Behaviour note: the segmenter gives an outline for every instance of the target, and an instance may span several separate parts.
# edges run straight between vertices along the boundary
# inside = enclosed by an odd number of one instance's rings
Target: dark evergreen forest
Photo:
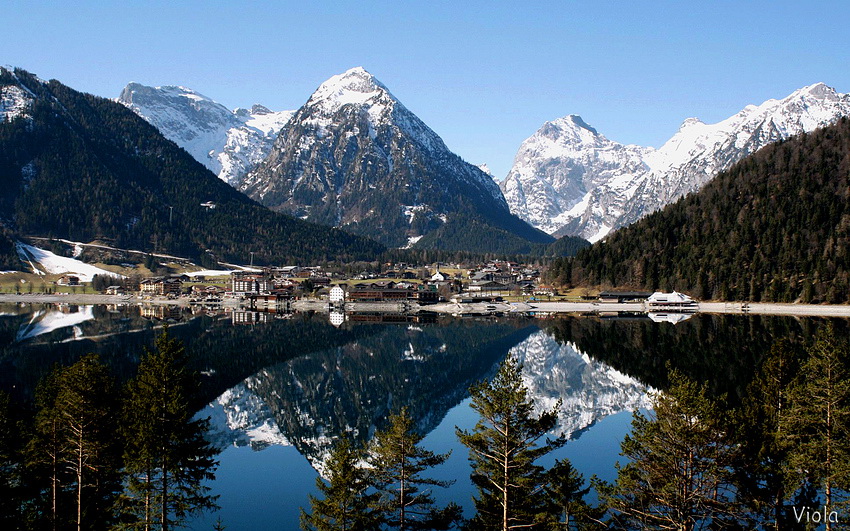
[[[117,102],[74,91],[55,80],[45,83],[23,70],[0,71],[0,85],[18,85],[34,96],[28,116],[0,123],[0,215],[9,229],[21,234],[63,238],[79,241],[105,241],[122,248],[171,253],[195,259],[208,258],[245,262],[252,251],[258,263],[284,263],[289,261],[348,260],[376,257],[384,248],[375,242],[271,212],[224,183],[175,144],[162,137],[156,129]],[[12,247],[4,236],[0,251],[7,251]],[[215,208],[204,207],[201,203],[214,204]]]
[[[850,119],[844,118],[834,125],[766,147],[715,178],[699,191],[609,236],[606,240],[578,253],[575,259],[557,259],[550,271],[550,279],[562,285],[595,285],[685,291],[701,299],[842,303],[850,300],[850,271],[848,267],[850,232]]]

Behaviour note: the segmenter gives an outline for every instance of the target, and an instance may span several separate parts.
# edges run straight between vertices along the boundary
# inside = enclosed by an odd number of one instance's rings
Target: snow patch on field
[[[238,270],[199,270],[201,271],[188,272],[184,274],[190,277],[207,276],[211,277],[222,276],[228,276]]]
[[[82,282],[91,282],[94,275],[108,275],[123,278],[123,275],[99,268],[76,259],[59,256],[49,251],[19,242],[17,242],[16,246],[19,257],[24,261],[30,264],[36,274],[48,273],[53,274],[72,274],[78,276]],[[41,269],[36,268],[36,263]]]

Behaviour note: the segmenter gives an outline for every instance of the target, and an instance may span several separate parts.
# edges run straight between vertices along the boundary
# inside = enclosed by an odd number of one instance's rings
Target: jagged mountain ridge
[[[473,250],[477,245],[486,250],[479,238],[469,242],[457,242],[457,231],[445,230],[438,238],[441,229],[478,224],[491,228],[495,238],[547,243],[552,239],[512,215],[497,185],[484,171],[464,161],[448,149],[440,137],[397,100],[385,86],[363,68],[358,67],[331,78],[320,86],[281,131],[268,158],[244,180],[240,189],[264,205],[309,221],[340,227],[352,232],[373,237],[391,247],[413,246],[429,235],[418,245]]]
[[[238,108],[231,111],[221,104],[191,89],[179,86],[152,87],[132,82],[124,88],[117,100],[156,127],[167,138],[186,150],[196,159],[227,183],[235,186],[268,155],[279,132],[295,111],[272,111],[257,103],[250,109]]]
[[[384,249],[376,243],[333,229],[314,225],[269,211],[220,180],[139,116],[115,101],[79,92],[54,80],[46,82],[21,69],[0,68],[0,90],[3,96],[3,119],[0,123],[0,221],[17,236],[39,236],[85,242],[100,240],[122,248],[177,254],[214,265],[214,260],[245,261],[250,248],[259,263],[279,263],[290,260],[341,259],[354,255],[370,258]],[[0,250],[8,247],[4,237],[0,242]]]
[[[850,205],[847,191],[850,187],[850,117],[843,117],[832,125],[767,146],[721,173],[696,192],[610,235],[603,245],[595,245],[578,254],[574,262],[557,261],[549,267],[550,278],[556,283],[593,284],[605,283],[636,289],[658,289],[684,291],[701,300],[842,303],[850,300]]]
[[[601,239],[611,230],[628,225],[689,193],[697,190],[719,173],[730,168],[734,163],[771,143],[825,126],[850,113],[850,95],[839,93],[821,82],[798,90],[782,100],[768,100],[760,105],[750,105],[731,117],[715,124],[706,124],[695,118],[686,119],[677,133],[659,149],[622,144],[609,140],[574,115],[548,122],[522,144],[515,158],[514,166],[500,186],[512,211],[533,225],[555,235],[578,235],[593,241]]]

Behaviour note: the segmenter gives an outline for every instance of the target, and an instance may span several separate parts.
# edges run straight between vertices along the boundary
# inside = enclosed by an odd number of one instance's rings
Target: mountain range
[[[229,183],[267,207],[309,221],[364,235],[393,248],[411,247],[469,251],[527,253],[550,242],[554,239],[511,214],[502,194],[489,171],[467,163],[448,149],[441,138],[393,96],[386,86],[360,66],[324,81],[299,110],[275,112],[262,108],[262,120],[256,116],[257,105],[251,112],[239,109],[232,111],[191,89],[180,87],[147,87],[131,82],[117,99],[156,127],[164,134]]]
[[[292,115],[293,111],[272,111],[257,103],[249,109],[239,108],[231,110],[194,90],[178,86],[151,87],[131,82],[122,91],[117,101],[128,107],[153,125],[167,138],[185,149],[197,160],[227,183],[235,186],[268,155],[279,132]]]
[[[608,236],[605,241],[580,252],[574,259],[556,261],[550,268],[550,276],[557,284],[584,284],[685,291],[699,299],[756,301],[847,303],[850,299],[850,127],[850,118],[845,117],[826,127],[767,146],[717,176],[699,190]]]
[[[246,110],[231,111],[192,90],[178,87],[151,88],[131,83],[118,98],[215,171],[220,167],[220,176],[261,203],[297,217],[372,237],[391,247],[418,247],[469,248],[456,243],[486,237],[490,251],[495,240],[512,240],[505,247],[527,249],[528,241],[541,243],[547,241],[505,212],[505,204],[515,216],[556,237],[571,235],[595,241],[698,189],[720,172],[768,144],[833,123],[838,117],[850,115],[850,97],[820,83],[799,89],[785,98],[748,106],[726,120],[710,125],[692,117],[684,121],[678,132],[660,148],[621,144],[607,138],[575,114],[547,122],[520,146],[511,170],[496,190],[487,166],[474,167],[450,152],[440,138],[405,107],[376,78],[358,66],[323,83],[299,110],[270,113],[261,134],[245,134],[256,122]]]
[[[364,251],[371,244],[350,239],[338,231],[319,236],[316,225],[295,223],[292,217],[371,238],[387,247],[523,254],[572,254],[584,243],[573,235],[595,241],[703,186],[716,175],[764,146],[829,124],[850,113],[850,97],[820,83],[799,90],[785,98],[751,106],[712,126],[691,118],[659,149],[622,144],[609,140],[575,114],[549,122],[520,146],[512,169],[500,187],[486,169],[466,163],[371,74],[359,66],[326,80],[297,111],[272,111],[262,106],[231,110],[191,89],[173,86],[153,88],[130,82],[112,107],[94,96],[79,94],[55,81],[44,82],[25,72],[4,69],[0,93],[0,114],[7,144],[0,149],[6,187],[0,201],[4,221],[0,253],[9,246],[8,231],[83,241],[100,238],[148,249],[235,258],[240,249],[231,236],[253,225],[253,235],[240,237],[246,242],[271,237],[265,222],[299,228],[319,255],[352,255],[351,245]],[[221,205],[256,205],[235,190],[286,216],[258,215],[250,222],[210,221],[222,215]],[[117,108],[129,108],[189,154],[187,158],[167,140],[153,140],[154,133],[118,113]],[[283,252],[280,243],[263,242],[257,256]],[[192,158],[220,177],[215,185],[191,163]],[[167,208],[169,222],[190,230],[171,230],[162,222]],[[551,236],[572,236],[551,247]],[[191,235],[199,230],[207,235],[199,239]]]
[[[76,91],[54,80],[44,81],[23,70],[0,68],[0,215],[4,231],[14,231],[16,235],[58,238],[84,242],[99,241],[126,249],[172,253],[214,264],[218,260],[245,261],[249,252],[255,253],[258,263],[279,263],[291,260],[371,259],[384,248],[369,240],[274,213],[229,186],[133,112],[113,101]],[[0,241],[3,250],[8,242]]]
[[[380,81],[359,66],[324,82],[286,124],[279,135],[270,154],[237,188],[271,209],[285,212],[305,220],[342,228],[353,233],[368,236],[390,247],[441,248],[451,250],[492,250],[496,247],[528,252],[530,243],[548,243],[553,239],[513,215],[493,179],[478,167],[464,161],[448,149],[440,137],[409,111]]]
[[[821,82],[798,90],[781,100],[768,100],[759,105],[749,105],[734,115],[716,124],[706,124],[695,118],[686,119],[677,133],[658,149],[618,143],[607,138],[577,116],[572,115],[546,123],[520,146],[512,168],[500,186],[513,212],[536,227],[556,236],[567,234],[580,236],[593,242],[602,239],[612,230],[626,226],[691,192],[696,191],[720,172],[730,168],[733,164],[769,144],[834,123],[839,117],[850,116],[850,95],[839,93]]]

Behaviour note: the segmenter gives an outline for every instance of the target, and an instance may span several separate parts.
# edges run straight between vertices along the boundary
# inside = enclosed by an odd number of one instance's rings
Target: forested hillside
[[[847,205],[850,192],[850,119],[844,118],[835,125],[768,146],[719,175],[701,190],[630,226],[613,233],[606,240],[578,253],[575,259],[559,259],[550,270],[551,280],[564,285],[580,284],[685,291],[701,299],[837,303],[850,301],[850,246],[850,210]]]
[[[245,262],[252,252],[256,263],[308,260],[372,258],[384,248],[377,243],[334,229],[322,227],[269,211],[227,185],[137,115],[116,102],[75,91],[56,81],[44,82],[24,70],[0,69],[0,90],[12,90],[17,97],[17,114],[0,115],[0,216],[6,226],[18,234],[65,238],[77,241],[105,240],[119,247],[176,254],[207,261],[211,258]]]

